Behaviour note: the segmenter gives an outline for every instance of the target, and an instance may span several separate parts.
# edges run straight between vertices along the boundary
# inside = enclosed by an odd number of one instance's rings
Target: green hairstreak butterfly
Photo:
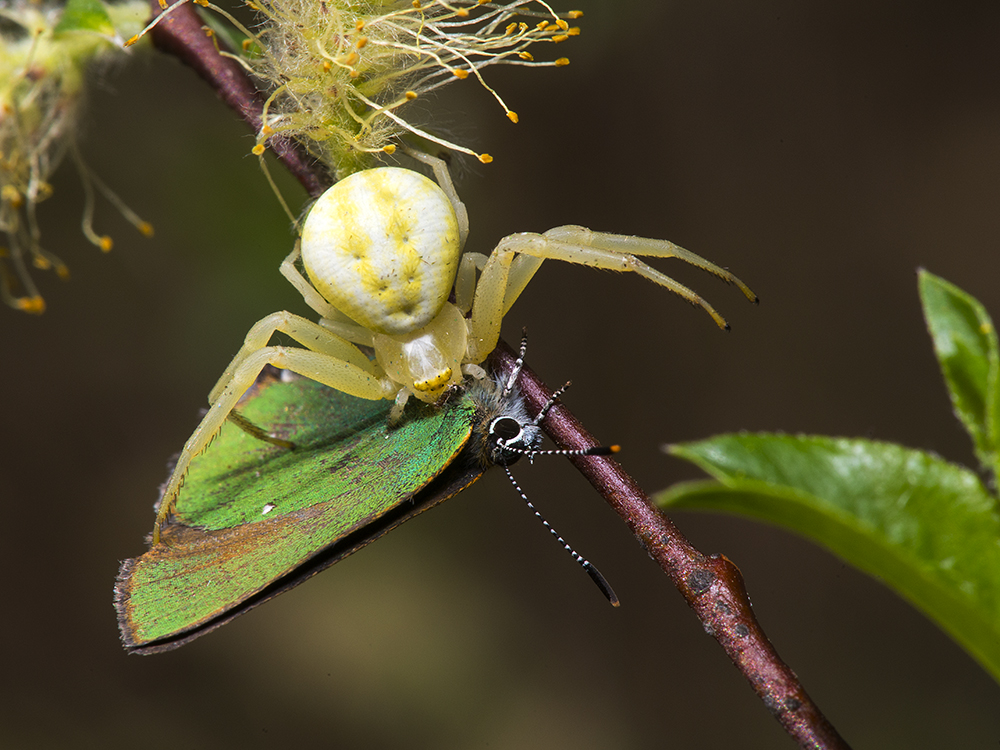
[[[516,371],[505,380],[472,380],[442,406],[420,404],[399,426],[388,427],[389,402],[357,399],[305,378],[283,378],[267,370],[246,397],[240,415],[272,435],[295,444],[292,450],[259,440],[228,422],[210,448],[193,461],[176,505],[162,531],[161,540],[144,554],[122,563],[115,589],[115,603],[125,650],[146,655],[176,648],[295,586],[386,533],[394,527],[468,487],[493,463],[511,464],[521,454],[535,455],[541,440],[540,417],[531,419],[515,386]],[[545,524],[616,605],[617,599],[597,570],[575,552]]]

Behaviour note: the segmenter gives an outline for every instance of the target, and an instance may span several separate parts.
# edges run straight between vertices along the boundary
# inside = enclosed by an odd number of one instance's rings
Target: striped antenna
[[[537,446],[542,438],[540,423],[571,383],[568,382],[552,394],[531,422],[525,421],[525,415],[516,416],[511,412],[503,413],[492,420],[487,428],[488,438],[491,443],[490,456],[494,463],[502,465],[510,482],[527,506],[559,543],[587,573],[612,605],[618,607],[620,602],[609,583],[595,566],[575,551],[541,514],[528,498],[511,473],[509,464],[523,455],[531,461],[538,455],[586,456],[608,455],[619,452],[619,446],[595,446],[578,449],[539,450]],[[523,330],[519,354],[509,375],[502,385],[500,399],[502,403],[521,403],[522,397],[516,388],[516,382],[523,368],[528,336]]]
[[[573,549],[541,514],[528,498],[513,476],[508,466],[504,463],[503,468],[512,485],[530,509],[557,541],[586,572],[613,606],[618,608],[620,601],[609,583],[595,566]]]

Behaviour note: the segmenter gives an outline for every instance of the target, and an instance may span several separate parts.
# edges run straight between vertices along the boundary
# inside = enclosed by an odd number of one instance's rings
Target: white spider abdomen
[[[460,255],[458,223],[450,200],[434,182],[415,172],[402,168],[384,167],[358,172],[338,182],[318,199],[305,220],[301,241],[302,262],[313,285],[332,305],[365,328],[388,335],[406,334],[426,326],[438,313],[451,292]]]

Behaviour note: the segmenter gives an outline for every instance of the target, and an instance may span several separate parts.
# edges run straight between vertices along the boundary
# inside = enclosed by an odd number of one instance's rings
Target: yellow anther
[[[266,124],[261,127],[261,134],[264,136],[269,136],[273,134],[275,130]]]
[[[210,38],[214,37],[215,33],[211,28],[207,26],[203,26],[202,29],[204,32],[206,37]]]
[[[257,140],[263,148],[273,134],[341,141],[340,148],[367,153],[380,153],[387,142],[406,130],[424,138],[420,131],[400,116],[400,105],[412,100],[435,80],[421,77],[413,90],[396,89],[394,101],[390,97],[393,86],[406,79],[403,73],[428,67],[459,80],[474,78],[495,97],[511,122],[519,122],[517,113],[509,113],[503,99],[486,82],[480,72],[481,60],[518,64],[539,62],[527,48],[530,43],[563,40],[579,32],[566,20],[583,14],[554,14],[545,0],[537,3],[546,9],[545,16],[528,13],[535,21],[515,21],[517,8],[529,0],[414,0],[395,6],[385,0],[375,3],[349,3],[357,14],[352,24],[349,11],[343,15],[328,3],[309,1],[304,4],[323,16],[320,23],[329,25],[329,35],[310,32],[310,20],[303,18],[296,36],[270,50],[266,31],[259,37],[248,31],[243,50],[265,53],[246,60],[247,65],[276,89],[267,102],[270,110],[283,112],[274,130],[260,129]],[[242,5],[261,8],[267,24],[280,22],[279,0],[242,0]],[[462,25],[474,19],[485,26],[474,34],[429,26],[439,15]],[[331,114],[356,99],[364,106],[352,109],[355,126],[341,128],[339,115]],[[316,90],[317,85],[330,95],[307,105],[300,98],[301,91]],[[400,52],[416,57],[414,64],[393,62]],[[396,7],[382,14],[369,14],[368,5]],[[403,36],[387,38],[383,23]],[[436,52],[428,55],[423,49],[425,37]],[[337,84],[331,77],[348,75],[348,81]],[[166,0],[172,12],[178,0]],[[179,0],[204,4],[210,0]],[[400,73],[384,73],[385,66]],[[456,148],[454,143],[444,142],[446,148]],[[371,79],[374,70],[384,71]],[[367,82],[359,87],[362,76]]]
[[[41,270],[48,270],[51,266],[51,262],[46,258],[42,256],[35,256],[33,259],[33,265],[37,268]]]
[[[135,44],[139,39],[139,35],[134,35],[125,41],[123,46],[129,47]]]
[[[263,154],[265,150],[264,144],[256,144],[252,149],[252,154],[259,156]]]
[[[566,13],[567,17],[571,19],[575,19],[579,18],[583,16],[583,12],[578,10],[573,10]]]
[[[23,203],[23,197],[14,185],[5,185],[0,191],[0,199],[9,202],[13,208],[20,208]]]
[[[572,27],[567,30],[567,35],[572,36],[576,36],[580,35],[581,31],[580,27]]]
[[[562,57],[554,61],[554,65],[557,67],[562,67],[568,65],[570,62],[568,58]]]
[[[210,4],[208,0],[192,0],[194,3],[203,7],[208,8]]]
[[[41,296],[36,296],[32,297],[25,297],[19,298],[16,302],[17,308],[23,311],[34,314],[40,314],[44,312],[45,308],[45,302]]]
[[[154,234],[154,228],[152,224],[146,221],[141,221],[137,226],[140,233],[147,237],[152,237]]]
[[[242,41],[241,47],[244,52],[247,52],[253,44],[253,40],[247,38]]]
[[[486,164],[493,162],[493,157],[490,155],[485,153],[477,156],[481,163]]]
[[[396,150],[396,146],[393,144],[388,144],[382,148],[383,152],[387,154],[393,154]]]
[[[109,252],[113,246],[113,242],[110,236],[105,235],[101,237],[100,236],[98,245],[100,249],[104,252]]]
[[[565,41],[570,37],[566,34],[563,34],[552,37],[552,42],[557,43]]]
[[[516,112],[512,111],[508,111],[507,116],[510,121],[514,123],[518,123],[519,118]]]
[[[158,0],[158,4],[159,4],[161,10],[165,10],[168,6],[166,0]]]

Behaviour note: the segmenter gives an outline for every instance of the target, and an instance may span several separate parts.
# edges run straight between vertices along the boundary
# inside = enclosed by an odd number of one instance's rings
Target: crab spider
[[[497,345],[502,319],[546,258],[611,270],[635,272],[705,309],[720,327],[728,328],[723,318],[696,293],[642,262],[635,256],[676,257],[738,286],[752,302],[757,299],[747,286],[727,271],[667,241],[601,233],[577,226],[558,227],[542,234],[522,233],[504,237],[490,255],[462,252],[469,228],[465,207],[455,191],[444,162],[419,153],[415,157],[431,166],[438,183],[407,169],[384,167],[358,172],[338,182],[318,199],[304,221],[300,241],[279,269],[320,317],[318,323],[285,311],[269,314],[250,329],[243,345],[209,395],[210,408],[182,450],[160,500],[153,541],[172,506],[191,460],[206,447],[228,417],[257,437],[283,443],[262,433],[232,410],[268,363],[364,399],[395,399],[389,422],[399,421],[409,397],[434,403],[466,376],[484,377],[480,364]],[[279,331],[294,339],[300,347],[269,345],[271,335]],[[358,346],[374,350],[373,361]],[[306,277],[296,267],[300,258]]]

